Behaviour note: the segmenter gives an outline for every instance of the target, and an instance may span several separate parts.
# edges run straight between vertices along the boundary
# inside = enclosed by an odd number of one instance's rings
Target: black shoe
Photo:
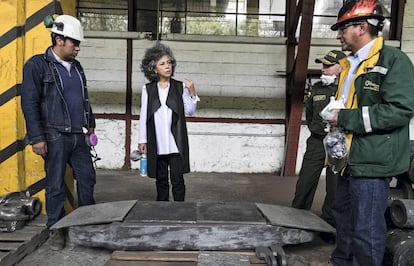
[[[61,230],[56,230],[50,231],[49,236],[49,238],[46,243],[52,250],[57,251],[64,249],[65,245],[65,236],[63,230],[59,229]]]
[[[330,216],[329,216],[322,214],[320,217],[320,218],[333,227],[336,228],[335,222],[334,221],[332,217]]]
[[[336,235],[333,233],[324,232],[320,232],[319,235],[320,238],[325,242],[329,244],[335,244],[336,239]]]

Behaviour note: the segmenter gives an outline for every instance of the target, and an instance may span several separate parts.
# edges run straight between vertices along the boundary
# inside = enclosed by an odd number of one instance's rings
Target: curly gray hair
[[[172,75],[170,76],[173,76],[175,70],[176,64],[176,60],[170,48],[159,42],[158,42],[151,48],[147,49],[141,63],[141,70],[144,74],[147,79],[152,82],[154,81],[158,81],[159,79],[158,75],[155,71],[156,64],[159,59],[164,55],[168,56],[171,61],[172,67]]]

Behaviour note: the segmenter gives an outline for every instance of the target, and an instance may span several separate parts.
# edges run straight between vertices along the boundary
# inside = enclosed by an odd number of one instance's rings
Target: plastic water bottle
[[[147,156],[144,152],[141,156],[140,161],[140,175],[143,176],[147,176]]]

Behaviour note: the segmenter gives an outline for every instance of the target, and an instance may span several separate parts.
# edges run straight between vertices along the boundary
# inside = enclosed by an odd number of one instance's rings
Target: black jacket
[[[327,134],[324,130],[326,126],[326,122],[323,122],[322,117],[321,119],[320,113],[325,106],[329,103],[331,96],[335,96],[338,87],[334,84],[328,85],[323,85],[322,82],[318,82],[313,85],[310,94],[306,101],[306,119],[308,127],[312,134],[317,137],[323,137]]]

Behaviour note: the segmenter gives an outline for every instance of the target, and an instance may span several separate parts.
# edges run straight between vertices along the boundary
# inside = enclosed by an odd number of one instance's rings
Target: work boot
[[[325,232],[321,232],[320,231],[319,236],[322,240],[328,244],[334,245],[336,241],[336,235],[333,233]]]
[[[46,243],[52,250],[57,251],[62,250],[65,246],[65,236],[63,230],[59,229],[57,230],[51,230],[49,234],[49,238]]]

